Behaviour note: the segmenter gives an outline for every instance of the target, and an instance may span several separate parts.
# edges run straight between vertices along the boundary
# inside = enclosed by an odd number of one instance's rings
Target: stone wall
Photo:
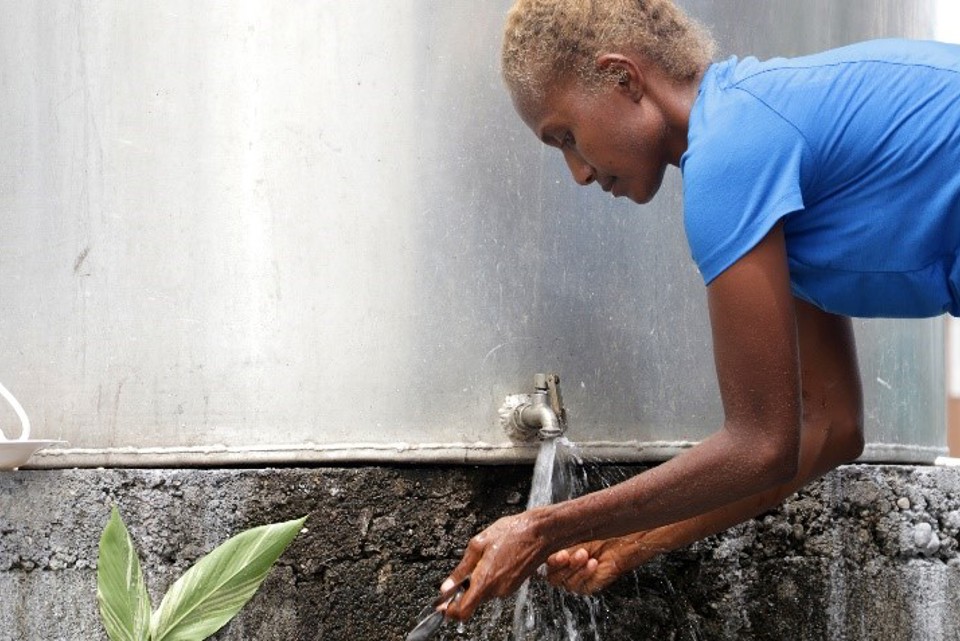
[[[0,474],[0,640],[35,641],[107,639],[98,620],[95,596],[96,545],[113,505],[118,506],[137,545],[155,606],[168,585],[199,557],[241,529],[309,514],[306,529],[283,555],[261,589],[239,616],[213,638],[224,640],[402,640],[414,616],[458,560],[463,545],[475,531],[500,516],[522,509],[530,483],[531,467],[451,467],[447,466],[203,470],[195,469],[18,471]],[[588,608],[568,599],[565,604],[586,621],[593,617],[598,631],[583,628],[582,638],[605,640],[927,640],[960,639],[960,471],[952,468],[856,465],[840,469],[787,501],[781,508],[693,547],[661,558],[620,581]],[[448,624],[438,639],[508,639],[512,604],[489,604],[463,629]],[[623,477],[642,467],[591,468],[595,478]],[[568,632],[538,632],[529,638],[570,638]]]

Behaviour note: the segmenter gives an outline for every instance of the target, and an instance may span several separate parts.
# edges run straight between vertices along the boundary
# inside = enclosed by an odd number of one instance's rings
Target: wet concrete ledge
[[[458,559],[463,545],[483,525],[522,508],[530,484],[531,467],[410,467],[389,467],[196,470],[40,470],[0,473],[0,640],[106,640],[95,607],[95,570],[98,539],[113,504],[119,507],[137,544],[155,606],[168,585],[199,557],[241,529],[309,514],[307,528],[284,554],[258,594],[235,620],[213,638],[224,640],[401,640],[415,614]],[[647,639],[702,640],[960,640],[960,469],[939,467],[855,465],[844,467],[791,498],[780,508],[728,532],[659,559],[613,586],[598,602],[599,637],[605,641]],[[494,621],[489,606],[463,631],[447,626],[439,639],[506,639],[512,604]],[[591,467],[591,478],[619,478],[642,471],[641,466]]]

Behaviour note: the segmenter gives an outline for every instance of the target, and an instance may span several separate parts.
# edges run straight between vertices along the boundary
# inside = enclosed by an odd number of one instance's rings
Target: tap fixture
[[[566,419],[559,388],[559,376],[555,374],[547,374],[537,373],[534,378],[534,393],[530,395],[516,395],[508,397],[500,410],[501,423],[508,436],[514,441],[529,442],[537,439],[546,440],[562,435],[566,428]]]

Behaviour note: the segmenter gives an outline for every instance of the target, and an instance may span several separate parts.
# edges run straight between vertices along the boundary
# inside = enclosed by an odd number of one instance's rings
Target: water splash
[[[528,579],[516,593],[512,632],[513,641],[579,641],[589,639],[600,641],[598,622],[599,600],[594,597],[573,595],[557,589],[542,580],[532,581]],[[573,443],[563,437],[542,441],[536,460],[527,509],[541,506],[575,497],[582,493],[586,483],[585,475],[578,475],[583,469],[582,460]],[[546,572],[542,566],[538,572],[542,577]]]
[[[543,579],[545,568],[541,567],[537,577],[525,582],[515,595],[512,626],[506,638],[516,641],[602,641],[603,618],[606,607],[602,596],[579,596],[553,587]],[[527,509],[549,504],[581,496],[591,488],[605,488],[626,480],[631,474],[628,470],[616,466],[608,467],[598,460],[585,461],[574,443],[562,436],[541,443],[534,468]],[[689,604],[684,604],[667,575],[661,575],[653,596],[670,604],[670,616],[675,622],[678,640],[699,641],[704,638],[698,622],[692,614]],[[496,600],[482,638],[491,639],[496,637],[497,622],[503,620],[505,601]]]

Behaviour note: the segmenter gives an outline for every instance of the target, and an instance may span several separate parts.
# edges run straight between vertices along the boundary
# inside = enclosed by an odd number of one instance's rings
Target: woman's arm
[[[708,294],[716,364],[725,417],[720,430],[690,450],[661,465],[613,487],[569,501],[532,510],[500,520],[473,538],[451,579],[456,583],[470,573],[472,587],[448,611],[453,618],[467,618],[482,601],[512,593],[551,553],[583,541],[615,537],[685,520],[771,490],[794,479],[798,473],[802,411],[800,364],[795,306],[790,290],[782,227],[778,225],[751,251],[711,283]]]
[[[799,466],[796,476],[786,483],[694,518],[618,538],[592,542],[559,552],[550,557],[548,580],[573,592],[590,593],[605,588],[621,574],[637,567],[659,554],[680,548],[751,518],[777,505],[798,489],[839,465],[855,460],[863,450],[862,415],[862,396],[851,321],[847,318],[828,314],[803,301],[795,301],[796,319],[800,360],[803,411]]]

